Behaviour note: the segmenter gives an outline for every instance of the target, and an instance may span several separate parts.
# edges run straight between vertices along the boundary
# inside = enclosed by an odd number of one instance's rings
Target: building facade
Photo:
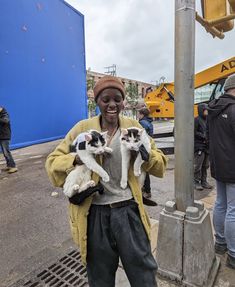
[[[135,109],[144,105],[144,98],[146,94],[150,91],[154,90],[156,87],[155,85],[148,83],[131,79],[129,79],[122,77],[116,77],[121,80],[124,85],[126,92],[126,98],[124,102],[124,105],[125,109],[124,113],[130,116],[136,116],[136,114],[134,110]],[[97,81],[107,74],[100,73],[89,70],[87,70],[87,88],[88,104],[89,112],[90,116],[94,115],[93,111],[95,110],[94,96],[93,91],[94,86]]]

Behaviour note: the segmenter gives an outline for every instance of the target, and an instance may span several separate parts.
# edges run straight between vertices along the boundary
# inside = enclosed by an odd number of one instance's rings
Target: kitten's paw
[[[134,170],[134,174],[137,178],[138,177],[141,175],[141,170]]]
[[[81,187],[77,184],[76,183],[73,187],[74,192],[75,191],[78,191],[80,188]]]
[[[89,183],[90,188],[91,187],[94,187],[96,185],[95,182],[96,181],[91,180]]]
[[[113,149],[109,147],[105,147],[105,152],[110,153],[114,152],[113,151]]]
[[[123,180],[122,179],[120,185],[122,189],[126,189],[127,185],[127,181]]]
[[[108,174],[103,176],[102,175],[102,180],[105,182],[109,182],[110,179]]]
[[[73,190],[69,189],[71,190],[63,190],[64,194],[68,197],[71,198],[75,193],[76,192],[72,189]]]

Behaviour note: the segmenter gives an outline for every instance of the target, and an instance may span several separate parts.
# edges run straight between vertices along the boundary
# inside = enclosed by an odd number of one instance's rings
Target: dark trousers
[[[9,146],[10,142],[9,140],[0,140],[0,145],[4,156],[6,161],[7,167],[15,167],[16,165],[12,156],[10,150]]]
[[[199,183],[203,183],[207,181],[207,170],[209,167],[209,157],[208,153],[201,151],[197,151],[194,155],[194,180]]]
[[[115,276],[120,258],[129,281],[132,287],[156,287],[157,285],[155,277],[156,276],[157,264],[151,252],[151,247],[139,215],[137,204],[134,201],[132,205],[118,208],[112,208],[105,206],[91,205],[88,221],[87,271],[89,286],[92,287],[115,287]]]

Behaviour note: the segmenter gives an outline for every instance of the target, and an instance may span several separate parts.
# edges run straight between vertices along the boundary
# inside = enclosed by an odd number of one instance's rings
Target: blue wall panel
[[[5,106],[10,115],[12,128],[12,147],[15,148],[56,139],[64,136],[76,122],[87,117],[86,90],[85,50],[84,37],[84,16],[61,0],[0,0],[0,105]]]

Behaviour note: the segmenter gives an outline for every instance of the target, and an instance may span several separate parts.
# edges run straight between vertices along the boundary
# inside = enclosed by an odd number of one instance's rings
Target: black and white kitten
[[[90,131],[79,134],[72,144],[72,147],[83,163],[83,165],[76,165],[74,169],[68,175],[65,182],[63,187],[63,191],[66,196],[71,197],[76,193],[79,193],[96,184],[91,178],[91,173],[92,171],[96,173],[101,177],[104,182],[108,182],[110,180],[109,176],[105,170],[97,163],[95,159],[95,155],[99,155],[105,153],[111,153],[113,149],[107,147],[107,143],[106,138],[107,132],[101,133],[94,130],[90,130]]]
[[[149,153],[151,149],[151,145],[149,137],[144,129],[142,129],[134,127],[131,127],[126,129],[122,129],[120,138],[121,144],[122,167],[122,173],[120,185],[124,190],[127,186],[128,177],[128,173],[131,155],[131,151],[135,151],[138,152],[137,156],[134,163],[134,175],[139,178],[139,180],[141,187],[143,186],[146,174],[146,173],[141,170],[141,167],[144,161],[142,158],[141,153],[139,152],[142,145],[143,145],[147,152],[148,153]]]

